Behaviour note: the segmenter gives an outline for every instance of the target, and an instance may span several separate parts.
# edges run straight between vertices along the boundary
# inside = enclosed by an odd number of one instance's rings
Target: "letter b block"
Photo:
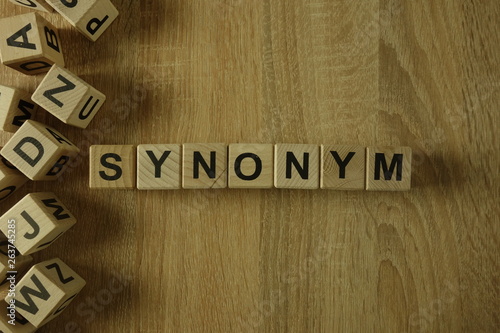
[[[134,189],[136,184],[136,151],[135,146],[127,145],[98,145],[90,147],[90,188],[99,189]]]
[[[32,102],[30,93],[19,89],[0,85],[0,129],[7,132],[16,132],[25,121],[33,118],[38,108],[38,106]]]
[[[411,189],[411,172],[412,150],[408,147],[367,147],[366,188],[369,191],[406,191]]]
[[[71,159],[78,155],[79,149],[61,134],[54,129],[32,120],[28,120],[12,137],[7,143],[0,153],[4,157],[31,180],[55,180],[64,172]]]

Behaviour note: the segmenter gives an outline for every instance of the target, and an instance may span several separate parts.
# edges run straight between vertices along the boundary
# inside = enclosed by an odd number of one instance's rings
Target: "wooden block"
[[[32,120],[27,120],[22,126],[11,138],[0,152],[1,155],[20,171],[32,180],[56,180],[66,169],[74,157],[77,156],[80,150],[59,132],[54,129],[43,124]]]
[[[61,41],[57,29],[45,19],[36,13],[30,13],[8,18],[0,19],[0,25],[2,28],[0,31],[0,54],[2,58],[2,63],[27,75],[34,75],[47,72],[54,63],[64,67],[64,59],[62,51]]]
[[[76,219],[62,203],[53,193],[32,193],[27,195],[8,211],[0,218],[0,229],[4,234],[8,236],[8,226],[7,221],[14,220],[16,227],[16,247],[21,254],[26,255],[42,250],[50,245],[65,232],[76,223]]]
[[[229,147],[229,157],[228,180],[229,188],[262,189],[272,188],[274,184],[273,177],[274,165],[274,146],[271,144],[231,144]]]
[[[53,8],[49,5],[43,0],[8,0],[12,3],[27,8],[44,12],[49,13],[53,12]]]
[[[411,172],[412,150],[408,147],[367,147],[366,172],[366,189],[370,191],[406,191],[411,189]]]
[[[19,188],[27,182],[28,178],[20,172],[10,163],[4,158],[0,155],[0,202],[6,199]],[[0,146],[0,151],[2,148]]]
[[[227,187],[227,145],[215,143],[216,144],[183,144],[183,189],[218,189]]]
[[[17,284],[15,295],[9,295],[4,299],[9,303],[11,299],[15,299],[16,310],[34,326],[38,328],[50,321],[62,313],[69,305],[83,288],[86,284],[85,280],[59,259],[57,258],[51,260],[45,261],[33,266]]]
[[[57,0],[46,0],[50,5],[91,41],[96,41],[112,23],[118,16],[118,12],[114,5],[108,0],[65,1]]]
[[[45,77],[32,96],[33,101],[66,124],[81,128],[86,128],[102,106],[106,100],[106,96],[78,77],[69,71],[55,64]]]
[[[140,190],[156,190],[181,189],[181,145],[177,144],[158,144],[156,145],[139,145],[137,149],[137,188]]]
[[[14,133],[20,128],[25,121],[34,117],[39,108],[31,99],[31,94],[23,90],[11,87],[0,85],[0,129],[4,131]]]
[[[96,145],[90,147],[90,188],[97,189],[134,189],[136,185],[136,151],[135,146],[129,145]]]
[[[275,147],[275,188],[298,189],[319,189],[319,146],[307,144],[277,144]]]
[[[9,242],[8,238],[4,235],[0,233],[0,293],[4,293],[10,286],[12,276],[17,281],[20,275],[26,272],[33,259],[31,255],[21,255],[15,247],[15,239],[17,235],[14,229],[9,229],[8,235],[12,242]],[[9,222],[1,221],[6,223]]]
[[[361,146],[335,145],[321,145],[321,168],[320,187],[323,189],[348,190],[365,190],[366,166],[366,148]]]
[[[3,298],[0,302],[0,309],[7,309],[7,314],[2,311],[2,315],[0,315],[0,333],[31,333],[35,332],[37,328],[32,325],[23,317],[16,311],[13,305],[11,310],[8,305]],[[9,315],[12,313],[13,320]]]

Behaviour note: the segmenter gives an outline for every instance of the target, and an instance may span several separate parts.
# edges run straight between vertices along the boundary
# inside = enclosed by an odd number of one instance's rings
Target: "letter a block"
[[[139,145],[137,151],[137,188],[140,190],[158,190],[181,189],[181,145],[177,144],[159,144],[157,145]]]
[[[64,59],[61,46],[61,41],[58,32],[53,25],[52,25],[42,17],[35,13],[27,14],[6,18],[0,20],[0,52],[2,59],[2,63],[27,75],[34,75],[47,72],[54,63],[64,67]]]
[[[218,189],[227,187],[227,145],[223,144],[183,144],[183,189]]]
[[[32,120],[28,120],[11,138],[0,152],[10,163],[32,180],[55,180],[64,172],[72,158],[78,155],[80,150],[66,138],[54,129]]]
[[[411,172],[412,150],[408,147],[367,147],[366,188],[369,191],[406,191],[411,189]]]
[[[21,173],[4,158],[0,156],[0,201],[1,201],[7,198],[19,188],[27,182],[28,178]]]
[[[86,284],[85,280],[59,259],[57,258],[51,260],[45,261],[33,266],[19,282],[17,283],[15,297],[9,297],[9,295],[4,299],[8,302],[14,298],[17,311],[34,326],[38,328],[50,321],[62,313],[69,305]]]
[[[295,144],[277,144],[275,147],[275,188],[298,189],[319,189],[319,145]]]
[[[321,145],[321,175],[320,184],[322,189],[349,190],[365,190],[366,166],[366,148],[361,146],[331,145]]]
[[[135,146],[129,145],[98,145],[90,147],[90,188],[97,189],[134,189],[136,184],[136,151]]]
[[[81,128],[86,128],[104,103],[106,99],[105,95],[100,92],[85,82],[69,71],[55,64],[48,73],[34,93],[32,99],[35,102],[60,120],[67,124]]]
[[[228,178],[229,188],[267,189],[272,188],[274,184],[273,180],[274,146],[271,144],[231,144],[229,147],[229,165]]]
[[[48,13],[53,12],[53,8],[47,4],[44,0],[8,0],[11,2],[17,5],[25,7],[30,9],[37,10]]]
[[[109,0],[47,0],[49,4],[67,20],[78,30],[90,40],[95,42],[111,24],[116,19],[119,14],[117,10]]]
[[[76,219],[53,193],[31,193],[26,196],[0,218],[0,230],[8,237],[8,225],[7,221],[12,219],[16,221],[16,241],[15,245],[17,249],[21,254],[26,255],[42,250],[50,245],[65,232],[76,223]]]
[[[8,322],[12,319],[4,314],[0,316],[0,332],[5,333],[32,333],[36,331],[36,328],[32,325],[24,318],[17,313],[17,310],[14,308],[13,312],[15,312],[15,326]],[[9,305],[2,299],[0,302],[0,309],[7,309],[10,314]]]
[[[7,86],[0,85],[0,129],[4,131],[13,133],[17,131],[22,124],[27,120],[33,118],[38,109],[38,105],[34,104],[31,98],[31,94],[25,91]]]

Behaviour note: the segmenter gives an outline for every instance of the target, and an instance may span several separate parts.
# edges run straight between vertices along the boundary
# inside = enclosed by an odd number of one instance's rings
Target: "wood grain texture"
[[[64,332],[67,326],[76,325],[84,332],[405,332],[498,332],[499,213],[498,209],[499,189],[500,10],[498,1],[390,0],[343,1],[333,0],[167,0],[138,1],[113,0],[121,15],[95,44],[89,41],[56,14],[44,15],[60,29],[68,69],[105,93],[109,100],[86,130],[72,129],[40,111],[36,118],[56,127],[82,148],[81,157],[58,183],[29,183],[0,206],[5,211],[29,191],[50,191],[63,198],[79,222],[47,250],[34,254],[36,262],[59,256],[89,283],[66,311],[39,332]],[[412,191],[402,193],[354,191],[238,190],[121,191],[103,192],[88,189],[88,145],[93,144],[161,144],[180,142],[230,142],[379,145],[412,147],[414,153]],[[6,67],[0,67],[1,83],[32,91],[43,77],[28,77]],[[0,2],[2,17],[27,11],[8,2]]]

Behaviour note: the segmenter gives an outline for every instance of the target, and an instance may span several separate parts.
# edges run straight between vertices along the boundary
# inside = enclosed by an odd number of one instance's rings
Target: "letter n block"
[[[53,8],[44,1],[46,0],[9,0],[10,2],[23,7],[31,9],[49,13],[53,12]]]
[[[158,190],[181,189],[181,145],[177,144],[158,144],[156,145],[139,145],[137,149],[137,188],[140,190]]]
[[[275,187],[287,189],[319,189],[319,145],[297,144],[275,144]]]
[[[31,324],[17,312],[17,309],[13,310],[15,317],[15,326],[10,323],[11,319],[7,316],[3,310],[7,309],[10,314],[9,305],[2,299],[0,302],[0,309],[2,309],[2,314],[0,317],[0,333],[31,333],[35,332],[37,328]]]
[[[32,99],[35,102],[60,120],[69,125],[81,128],[86,128],[104,103],[106,99],[105,95],[100,92],[71,72],[55,64],[45,77],[34,93]]]
[[[272,188],[274,184],[273,180],[274,162],[274,146],[271,144],[230,144],[229,149],[228,178],[229,188],[260,189],[265,189]]]
[[[34,104],[31,98],[31,94],[23,90],[1,85],[0,86],[0,129],[4,131],[14,133],[20,128],[25,121],[33,118],[38,109],[38,105]]]
[[[183,189],[218,189],[227,187],[227,153],[228,147],[224,144],[183,144]]]
[[[322,189],[347,190],[365,190],[366,166],[366,148],[361,146],[337,145],[321,145],[321,172],[320,185]]]
[[[0,153],[6,159],[14,166],[32,180],[55,180],[64,172],[72,159],[77,156],[80,150],[66,138],[56,130],[41,123],[29,119],[12,137],[7,143]]]
[[[64,66],[64,59],[59,34],[55,27],[35,12],[22,15],[6,18],[0,20],[0,52],[2,59],[2,63],[27,75],[34,75],[47,72],[54,63]]]
[[[33,266],[17,284],[15,296],[9,295],[4,299],[8,302],[14,298],[17,311],[33,325],[38,328],[50,321],[62,313],[69,305],[83,288],[86,284],[85,280],[81,277],[62,261],[58,258],[45,261]]]
[[[136,151],[135,146],[129,145],[96,145],[90,147],[90,188],[97,189],[134,189],[136,185]]]
[[[24,255],[30,254],[41,250],[49,246],[76,223],[76,219],[62,203],[53,193],[31,193],[26,196],[0,218],[0,229],[7,237],[9,232],[7,220],[16,220],[16,247],[19,252]]]
[[[411,172],[412,150],[408,147],[367,147],[366,188],[369,191],[406,191],[411,189]]]
[[[0,156],[0,201],[6,199],[20,187],[25,184],[28,180],[28,178],[20,172],[10,163],[4,158]]]

